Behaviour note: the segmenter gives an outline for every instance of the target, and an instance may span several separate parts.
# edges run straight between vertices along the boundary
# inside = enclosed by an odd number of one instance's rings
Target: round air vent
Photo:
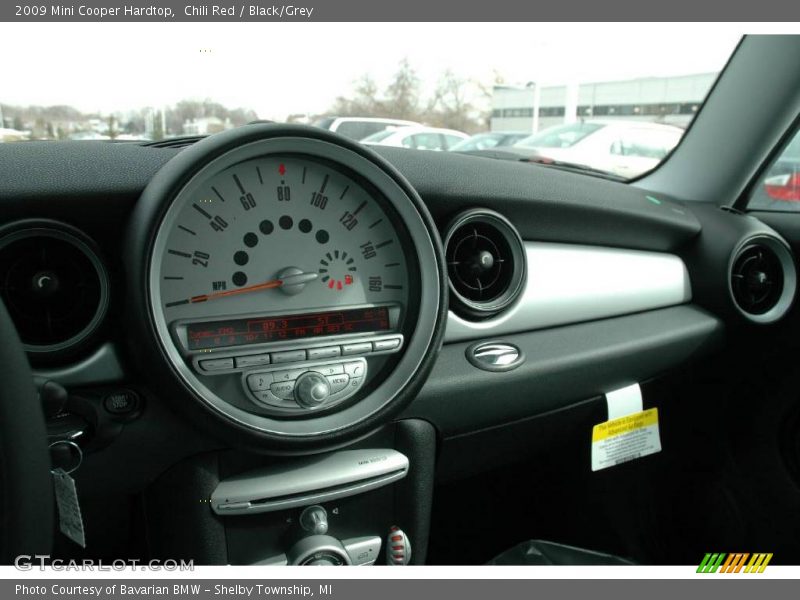
[[[45,357],[75,349],[89,338],[103,320],[108,304],[108,277],[91,240],[75,228],[55,221],[26,220],[12,223],[0,229],[0,294],[14,322],[26,350],[33,356]]]
[[[449,283],[453,299],[452,308],[472,318],[484,318],[491,317],[509,306],[517,299],[523,288],[526,276],[526,263],[524,247],[519,234],[509,221],[497,213],[483,209],[473,209],[460,214],[449,225],[444,242],[448,267]]]
[[[792,304],[796,288],[796,274],[792,254],[786,245],[775,237],[759,236],[747,240],[739,246],[732,258],[730,270],[730,289],[734,302],[741,313],[750,320],[760,323],[768,323],[776,321],[786,313]]]

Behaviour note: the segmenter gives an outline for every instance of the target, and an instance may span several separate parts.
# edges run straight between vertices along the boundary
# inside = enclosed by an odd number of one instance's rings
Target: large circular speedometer
[[[217,416],[225,431],[288,448],[317,448],[368,432],[398,412],[420,386],[441,336],[445,306],[441,247],[430,217],[414,191],[397,172],[370,151],[328,133],[305,127],[253,125],[209,138],[180,153],[155,176],[137,205],[130,232],[132,289],[141,291],[132,307],[145,322],[144,341],[159,350],[144,361],[149,369],[162,375],[163,385],[178,384],[182,393]]]

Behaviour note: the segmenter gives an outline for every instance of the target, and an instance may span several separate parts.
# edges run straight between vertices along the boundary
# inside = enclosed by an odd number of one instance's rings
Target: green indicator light
[[[645,196],[646,199],[654,204],[659,205],[661,205],[662,202],[658,199],[652,196],[648,195]]]

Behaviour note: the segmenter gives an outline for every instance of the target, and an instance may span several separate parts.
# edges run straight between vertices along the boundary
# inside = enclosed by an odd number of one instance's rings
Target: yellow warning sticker
[[[594,426],[592,434],[592,472],[627,462],[661,451],[657,407],[608,421]]]

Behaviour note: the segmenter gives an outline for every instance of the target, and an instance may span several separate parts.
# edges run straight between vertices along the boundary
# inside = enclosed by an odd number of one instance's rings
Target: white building
[[[227,129],[231,129],[233,125],[229,119],[224,119],[212,116],[210,117],[201,117],[185,121],[183,125],[183,131],[184,135],[208,135],[220,132]]]
[[[717,77],[718,73],[703,73],[673,77],[655,77],[568,85],[540,86],[538,90],[534,83],[523,86],[495,86],[493,90],[491,126],[491,131],[533,131],[553,125],[574,121],[579,118],[596,118],[652,121],[685,126],[691,121]],[[538,104],[538,124],[534,118],[534,107]]]

